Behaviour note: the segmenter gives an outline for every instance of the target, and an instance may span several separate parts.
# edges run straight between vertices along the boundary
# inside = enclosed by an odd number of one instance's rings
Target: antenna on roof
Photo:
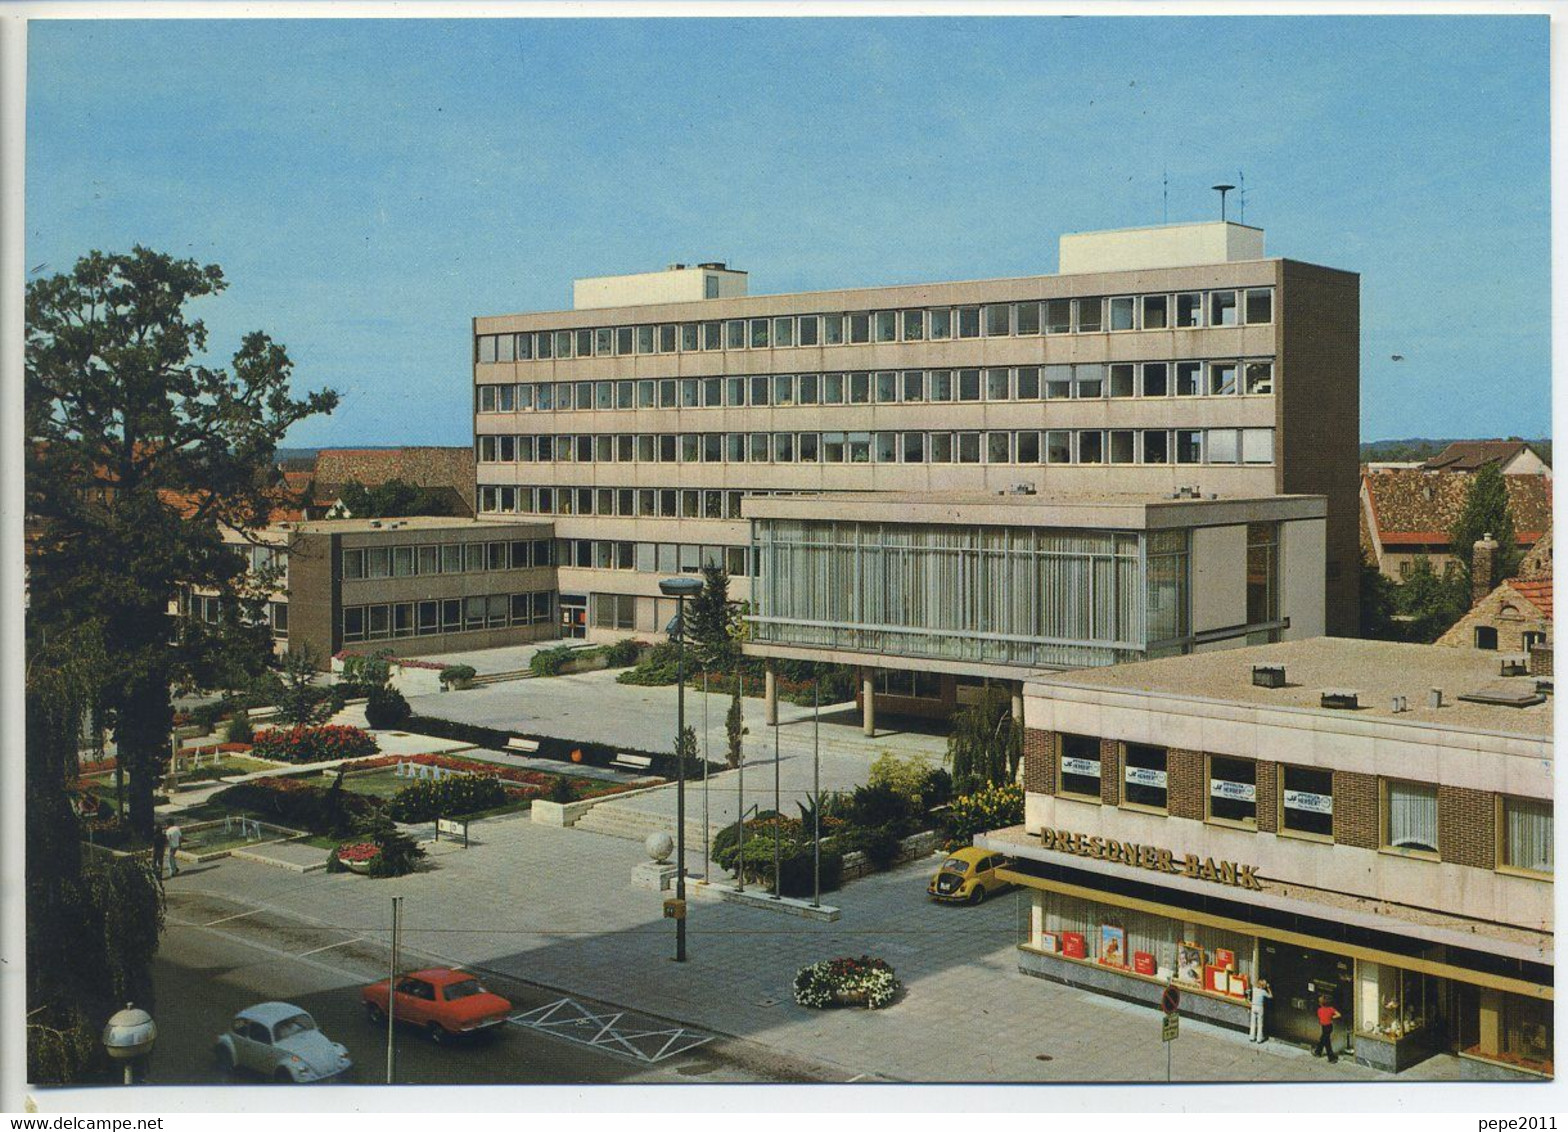
[[[1162,224],[1168,224],[1168,165],[1162,169]]]
[[[1216,191],[1220,193],[1221,199],[1221,219],[1223,223],[1226,219],[1226,194],[1230,191],[1234,190],[1237,186],[1230,184],[1217,184],[1211,187]]]
[[[1244,175],[1242,171],[1238,170],[1238,223],[1245,223],[1245,211],[1246,191]]]

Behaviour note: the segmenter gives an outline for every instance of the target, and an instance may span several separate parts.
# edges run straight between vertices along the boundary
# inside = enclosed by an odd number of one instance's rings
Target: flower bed
[[[372,863],[381,853],[380,847],[371,842],[353,842],[340,845],[334,850],[333,858],[348,870],[361,873],[368,872]]]
[[[575,784],[574,797],[579,800],[622,792],[636,788],[630,785],[558,774],[439,754],[421,754],[411,756],[381,755],[353,762],[349,768],[351,772],[374,770],[407,762],[465,773],[490,775],[500,778],[510,788],[531,788],[528,796],[536,796],[564,780]]]
[[[357,758],[374,754],[378,749],[374,739],[365,731],[354,727],[339,725],[300,726],[289,729],[269,729],[257,733],[251,752],[256,757],[298,764]]]
[[[902,986],[892,968],[883,960],[862,956],[857,959],[847,957],[823,961],[801,968],[794,979],[794,996],[798,1004],[815,1009],[855,1004],[870,1009],[881,1009],[891,1004]]]

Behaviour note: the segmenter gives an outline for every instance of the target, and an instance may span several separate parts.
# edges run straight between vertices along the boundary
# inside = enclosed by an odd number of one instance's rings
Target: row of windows
[[[343,641],[349,642],[433,635],[553,622],[555,591],[540,591],[531,593],[488,595],[453,599],[352,606],[343,607],[342,614]]]
[[[277,573],[280,582],[286,582],[289,553],[285,547],[248,544],[240,544],[234,548],[239,557],[245,562],[250,570],[257,573]]]
[[[448,544],[423,544],[343,549],[342,554],[342,575],[345,580],[352,580],[463,573],[526,568],[553,565],[551,540],[516,540],[478,543]]]
[[[217,596],[187,593],[182,610],[183,615],[207,624],[216,624],[222,619],[222,600]],[[275,640],[288,640],[288,603],[268,601],[265,608],[265,617]]]
[[[767,349],[1022,336],[1265,325],[1273,322],[1273,287],[1000,303],[953,307],[921,308],[572,329],[476,336],[475,359],[481,364],[577,357],[597,357],[747,349]]]
[[[1275,362],[1269,358],[1230,358],[927,370],[923,369],[542,383],[476,385],[476,412],[484,414],[500,412],[777,407],[901,403],[908,404],[1120,398],[1158,398],[1273,394],[1275,387]]]
[[[1439,858],[1439,793],[1435,784],[1380,778],[1380,845],[1418,857]],[[1276,820],[1279,833],[1333,840],[1334,786],[1332,770],[1279,764]],[[1548,875],[1553,871],[1552,809],[1547,801],[1499,796],[1499,862],[1502,867]],[[1205,821],[1251,829],[1257,829],[1257,762],[1209,754],[1205,774]],[[1121,803],[1128,808],[1167,812],[1169,791],[1167,747],[1124,742],[1121,746]],[[1102,747],[1097,737],[1062,733],[1057,744],[1058,794],[1097,803],[1102,800]]]
[[[480,436],[476,442],[476,458],[480,463],[549,462],[775,463],[1038,464],[1268,464],[1274,461],[1274,429],[1124,429],[931,432],[921,431],[781,432],[547,436]]]
[[[559,540],[561,566],[661,574],[700,573],[705,566],[722,566],[732,577],[756,576],[748,547],[576,539]]]

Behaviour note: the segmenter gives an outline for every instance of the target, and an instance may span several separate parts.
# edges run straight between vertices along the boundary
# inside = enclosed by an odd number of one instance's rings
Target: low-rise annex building
[[[1182,989],[1182,1012],[1237,1029],[1248,1026],[1248,994],[1260,977],[1273,985],[1265,1026],[1272,1037],[1306,1043],[1316,1038],[1318,996],[1326,996],[1345,1018],[1337,1043],[1359,1061],[1395,1072],[1439,1050],[1535,1073],[1552,1072],[1553,928],[1553,750],[1551,697],[1529,676],[1502,678],[1493,655],[1469,650],[1327,637],[1036,677],[1025,688],[1024,824],[978,836],[974,843],[1016,859],[1010,876],[1030,893],[1018,954],[1022,972],[1156,1005],[1168,984]]]

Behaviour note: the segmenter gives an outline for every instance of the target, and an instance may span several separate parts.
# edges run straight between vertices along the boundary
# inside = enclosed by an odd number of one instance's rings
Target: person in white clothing
[[[1253,986],[1251,998],[1249,1041],[1261,1044],[1267,1041],[1264,1032],[1265,1005],[1272,996],[1271,989],[1267,980],[1259,979]]]
[[[171,822],[166,831],[167,846],[169,867],[169,874],[171,878],[179,873],[178,863],[176,854],[180,846],[183,836],[182,831],[178,824]]]

